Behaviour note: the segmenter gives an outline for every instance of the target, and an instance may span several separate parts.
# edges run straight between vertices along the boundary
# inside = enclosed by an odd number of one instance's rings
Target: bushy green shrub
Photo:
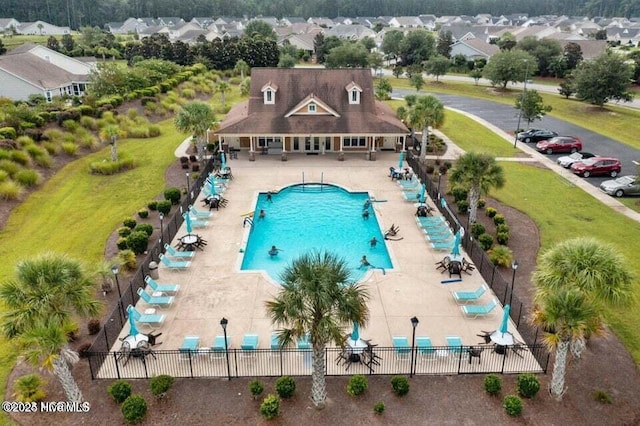
[[[31,164],[31,159],[27,153],[23,151],[19,150],[14,150],[12,151],[11,152],[11,160],[14,162],[23,166],[27,166]]]
[[[166,215],[170,212],[172,205],[171,201],[167,200],[162,200],[157,203],[157,211]]]
[[[433,174],[435,169],[434,166],[430,165],[427,165],[425,168],[426,173],[429,174]]]
[[[456,202],[462,200],[466,200],[468,195],[468,191],[465,189],[461,187],[454,187],[451,192],[453,197]]]
[[[507,247],[503,245],[497,245],[488,250],[489,258],[494,265],[506,267],[510,266],[513,260],[513,255],[512,250]]]
[[[282,398],[288,398],[292,396],[295,391],[296,387],[295,381],[292,377],[288,376],[282,376],[276,380],[275,385],[275,389],[278,395]]]
[[[493,218],[494,223],[496,226],[502,224],[504,224],[506,220],[503,214],[496,214]]]
[[[361,394],[366,391],[368,385],[366,377],[362,375],[355,375],[351,377],[347,386],[347,393],[352,396],[356,396]]]
[[[165,189],[164,194],[165,201],[166,200],[167,200],[171,202],[171,204],[177,205],[179,203],[181,196],[181,192],[179,188],[173,187],[172,187]]]
[[[14,391],[13,396],[17,401],[29,403],[30,402],[37,402],[43,400],[47,394],[42,388],[47,383],[42,380],[40,376],[36,374],[28,374],[17,379],[14,385]]]
[[[469,203],[465,200],[458,200],[460,201],[456,201],[456,203],[459,215],[460,214],[464,214],[468,213],[469,205]]]
[[[161,130],[159,126],[157,125],[149,125],[148,128],[149,137],[156,137],[161,135]]]
[[[139,217],[143,219],[148,218],[149,214],[149,210],[148,210],[144,208],[143,209],[139,209],[137,213]]]
[[[17,133],[14,127],[1,127],[0,130],[0,139],[10,139],[15,140],[17,136]]]
[[[144,398],[140,395],[134,394],[127,398],[124,402],[121,410],[126,422],[130,424],[136,424],[142,422],[146,415],[147,411],[147,404]]]
[[[73,142],[63,142],[61,145],[62,149],[64,153],[70,156],[74,156],[76,155],[78,150],[78,146]]]
[[[132,387],[127,381],[123,380],[119,380],[110,385],[107,389],[108,393],[112,396],[117,403],[122,403],[131,395],[132,391]]]
[[[478,242],[484,251],[488,250],[492,247],[493,243],[493,237],[490,235],[485,233],[485,234],[480,235],[478,238]]]
[[[80,120],[80,125],[85,128],[91,130],[97,130],[98,126],[96,119],[92,117],[87,116],[83,116]]]
[[[27,154],[33,158],[35,158],[39,156],[43,156],[48,155],[47,151],[42,147],[34,144],[33,143],[25,146],[24,150],[25,150]]]
[[[477,208],[480,209],[484,209],[486,205],[486,201],[483,199],[479,199],[477,203]]]
[[[90,170],[92,174],[111,175],[118,173],[122,171],[129,170],[135,167],[135,163],[133,158],[122,156],[116,161],[108,161],[106,160],[94,162],[90,164]]]
[[[502,388],[501,380],[499,376],[492,374],[490,374],[485,377],[484,382],[484,388],[487,393],[492,396],[495,396],[499,394]]]
[[[395,376],[391,378],[391,383],[394,393],[398,396],[402,396],[406,395],[409,391],[409,382],[406,376]]]
[[[594,399],[598,402],[605,404],[611,404],[612,402],[612,397],[604,390],[600,389],[596,389],[593,393]]]
[[[504,397],[503,406],[508,415],[516,417],[521,415],[523,409],[522,400],[518,396],[514,395],[508,395]]]
[[[127,247],[135,253],[136,255],[144,253],[147,249],[149,237],[146,232],[140,231],[133,231],[127,238],[126,236],[127,242]]]
[[[182,89],[181,93],[182,97],[183,97],[187,99],[193,99],[195,96],[195,91],[192,89]]]
[[[128,248],[127,241],[126,237],[121,237],[117,240],[116,245],[119,250],[125,250]],[[130,228],[125,228],[128,229]],[[130,235],[130,230],[129,233]]]
[[[130,127],[127,132],[129,137],[132,138],[147,138],[150,136],[148,127],[137,126],[139,127]]]
[[[19,184],[14,181],[10,180],[5,181],[0,183],[0,200],[10,201],[19,199],[22,194],[24,190]]]
[[[134,230],[135,231],[139,231],[144,232],[149,236],[151,236],[154,230],[152,224],[142,223],[137,225],[136,226]]]
[[[43,141],[45,142],[42,142],[42,147],[46,150],[49,155],[56,155],[60,153],[62,149],[61,150],[61,146],[54,142],[47,141]]]
[[[62,122],[62,127],[66,130],[71,132],[75,132],[79,127],[79,123],[76,121],[72,119],[67,119]]]
[[[123,221],[123,225],[131,229],[133,229],[136,227],[137,223],[135,219],[133,218],[125,218]]]
[[[496,235],[496,240],[498,244],[503,245],[507,245],[509,240],[509,233],[502,232],[498,232]]]
[[[497,224],[496,231],[498,233],[505,233],[509,234],[510,230],[509,226],[503,223],[498,225]]]
[[[31,146],[35,146],[34,141],[31,137],[24,135],[16,138],[16,142],[22,147]]]
[[[147,208],[151,211],[157,211],[158,201],[154,200],[147,204]]]
[[[518,374],[517,383],[517,389],[519,395],[525,398],[533,398],[538,392],[540,388],[540,383],[538,379],[534,374],[528,373]]]
[[[171,387],[174,381],[174,377],[167,375],[160,375],[151,378],[150,383],[150,389],[152,394],[157,398],[163,398]]]
[[[384,402],[380,401],[374,404],[374,412],[377,414],[382,414],[385,410],[385,406]]]
[[[254,399],[256,399],[261,395],[264,390],[264,386],[262,382],[258,380],[254,380],[250,382],[249,387],[250,392]]]
[[[118,254],[118,258],[119,264],[123,265],[126,270],[131,271],[135,270],[137,267],[136,255],[132,250],[128,249],[123,249]]]
[[[26,187],[30,187],[35,186],[41,182],[42,176],[37,171],[30,169],[25,169],[20,171],[14,176],[15,181],[21,185]]]
[[[485,210],[486,215],[491,218],[495,217],[496,213],[497,215],[497,211],[495,208],[491,207],[487,207]]]
[[[2,170],[6,172],[9,176],[13,177],[20,169],[21,171],[21,166],[13,161],[8,159],[2,159],[4,160],[0,160],[0,170]]]
[[[471,235],[476,239],[481,235],[485,233],[486,229],[485,228],[482,224],[478,223],[473,223],[471,226]]]
[[[260,411],[262,416],[267,420],[273,419],[279,415],[280,403],[280,399],[276,395],[270,394],[263,399],[260,407]]]
[[[0,170],[0,183],[4,182],[9,179],[9,175],[6,171],[2,170]]]

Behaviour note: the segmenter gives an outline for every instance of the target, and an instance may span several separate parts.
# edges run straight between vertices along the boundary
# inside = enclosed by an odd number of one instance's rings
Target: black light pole
[[[517,137],[521,122],[523,105],[526,98],[526,92],[527,82],[528,78],[529,64],[528,60],[525,60],[526,66],[525,73],[525,77],[521,104],[520,107],[518,117],[518,122],[516,132],[515,130],[514,148],[515,150],[517,143]]]
[[[187,199],[189,205],[191,203],[190,196],[190,173],[188,172],[186,172],[186,177],[187,185],[186,190],[187,188]]]
[[[228,320],[224,317],[220,320],[220,324],[223,330],[224,336],[224,343],[227,366],[228,374],[228,378],[229,382],[231,380],[230,367],[229,356],[227,342],[227,335],[226,330],[228,322]]]
[[[118,305],[120,308],[121,313],[123,318],[126,317],[122,303],[122,299],[121,290],[119,284],[118,276],[119,270],[119,266],[116,264],[111,267],[111,271],[114,275],[116,283],[116,285],[119,297],[118,301]]]
[[[511,266],[513,271],[512,278],[511,288],[510,295],[509,305],[511,305],[512,301],[514,286],[516,271],[518,267],[518,262],[516,261],[514,261]]]
[[[438,186],[437,186],[438,200],[440,197],[440,187],[442,174],[440,171],[438,174]]]
[[[164,249],[163,238],[163,223],[164,215],[161,211],[159,215],[160,223],[160,234],[161,232],[160,239],[160,252],[162,252],[163,247]]]
[[[412,337],[411,356],[410,377],[414,376],[413,375],[414,369],[414,364],[415,342],[415,336],[416,328],[419,322],[418,318],[414,316],[410,319],[412,326],[413,330],[412,331]]]

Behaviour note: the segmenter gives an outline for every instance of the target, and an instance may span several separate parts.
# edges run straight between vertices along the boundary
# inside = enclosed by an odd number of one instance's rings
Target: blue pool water
[[[333,185],[307,184],[291,186],[273,194],[269,202],[266,192],[259,195],[253,219],[254,224],[251,229],[241,268],[243,270],[265,270],[274,280],[281,282],[280,276],[285,267],[302,254],[312,250],[331,251],[346,261],[352,272],[352,278],[359,281],[367,270],[360,268],[360,260],[364,254],[373,267],[389,269],[393,266],[373,208],[369,208],[369,218],[365,220],[362,215],[364,203],[369,198],[369,194],[365,192],[352,193]],[[269,250],[274,245],[281,250],[277,256],[269,256]],[[375,236],[378,242],[375,248],[371,248],[370,241]],[[259,213],[262,208],[265,212],[264,220],[259,218]]]

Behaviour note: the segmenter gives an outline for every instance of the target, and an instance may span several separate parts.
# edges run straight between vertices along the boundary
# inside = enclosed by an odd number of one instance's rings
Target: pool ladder
[[[245,228],[246,224],[250,224],[249,225],[252,229],[253,225],[253,219],[250,217],[245,217],[243,221],[243,228]]]

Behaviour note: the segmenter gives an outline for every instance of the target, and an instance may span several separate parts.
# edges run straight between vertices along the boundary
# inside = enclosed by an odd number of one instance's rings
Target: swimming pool
[[[377,268],[392,269],[392,263],[378,222],[373,208],[369,208],[369,219],[364,219],[362,214],[365,201],[370,198],[368,192],[349,192],[337,186],[326,184],[307,184],[289,186],[271,196],[271,201],[268,200],[268,193],[260,193],[256,205],[253,221],[240,270],[265,270],[276,282],[281,282],[280,275],[284,268],[303,253],[313,250],[333,252],[345,260],[352,271],[352,278],[359,281],[367,270],[360,268],[360,260],[364,254],[371,265]],[[274,244],[280,250],[276,256],[270,256],[269,251]],[[369,245],[373,236],[378,242],[374,249]],[[264,210],[265,216],[261,219],[259,214],[260,210]]]

